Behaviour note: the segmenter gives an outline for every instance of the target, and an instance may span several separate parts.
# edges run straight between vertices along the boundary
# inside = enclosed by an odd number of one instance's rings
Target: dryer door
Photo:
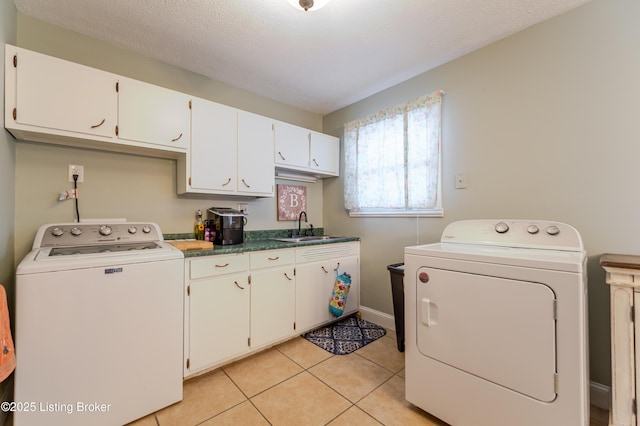
[[[417,346],[422,354],[496,384],[544,402],[550,402],[556,398],[556,349],[555,296],[550,287],[540,283],[500,278],[432,268],[424,267],[418,269],[416,278]]]

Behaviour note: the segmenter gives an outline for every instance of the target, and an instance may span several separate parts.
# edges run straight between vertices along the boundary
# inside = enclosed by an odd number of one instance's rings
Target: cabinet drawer
[[[211,276],[220,275],[237,272],[248,271],[249,267],[249,256],[243,255],[221,256],[214,256],[190,260],[190,279],[196,279]]]
[[[286,265],[293,265],[295,257],[293,249],[288,250],[280,250],[264,251],[254,252],[250,254],[251,260],[251,269],[256,269],[263,268]]]
[[[349,256],[359,256],[359,242],[348,242],[346,243],[326,244],[296,249],[296,263],[301,263],[331,259],[337,259]]]

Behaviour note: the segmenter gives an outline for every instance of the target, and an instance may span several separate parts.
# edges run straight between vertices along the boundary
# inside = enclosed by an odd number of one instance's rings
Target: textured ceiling
[[[266,97],[319,114],[329,113],[530,26],[584,4],[590,0],[333,0],[325,7],[314,12],[297,11],[285,0],[14,0],[19,13],[97,38]]]

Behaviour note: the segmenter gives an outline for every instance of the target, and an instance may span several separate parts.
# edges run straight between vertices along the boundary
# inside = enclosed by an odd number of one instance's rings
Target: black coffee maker
[[[211,224],[211,233],[215,232],[215,236],[213,240],[214,244],[223,245],[243,244],[243,227],[246,222],[246,218],[243,212],[231,208],[219,207],[213,207],[208,210],[208,218]]]

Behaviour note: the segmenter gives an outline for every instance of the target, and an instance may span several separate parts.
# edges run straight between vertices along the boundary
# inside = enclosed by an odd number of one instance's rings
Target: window
[[[345,124],[344,134],[345,158],[345,207],[351,216],[442,216],[440,143],[441,139],[441,100],[444,92],[439,90],[433,93],[355,121]]]

